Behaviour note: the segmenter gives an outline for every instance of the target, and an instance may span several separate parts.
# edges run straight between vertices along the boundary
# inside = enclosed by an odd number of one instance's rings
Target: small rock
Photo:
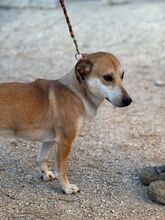
[[[159,81],[155,81],[155,85],[160,87],[164,87],[165,85],[165,81],[157,80]]]

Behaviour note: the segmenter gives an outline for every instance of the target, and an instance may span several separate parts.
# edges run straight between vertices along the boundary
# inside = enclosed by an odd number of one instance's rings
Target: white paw
[[[55,179],[55,176],[53,172],[49,171],[46,173],[42,174],[41,178],[45,181],[49,181]]]
[[[63,189],[64,193],[69,194],[74,194],[81,191],[79,189],[76,185],[72,184],[70,184],[64,188]]]

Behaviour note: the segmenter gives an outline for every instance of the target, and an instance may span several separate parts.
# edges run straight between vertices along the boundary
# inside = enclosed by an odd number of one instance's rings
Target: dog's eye
[[[121,79],[123,80],[125,72],[123,70],[121,74]]]
[[[105,75],[103,76],[104,80],[109,81],[113,81],[113,79],[112,75],[106,74],[108,75]]]

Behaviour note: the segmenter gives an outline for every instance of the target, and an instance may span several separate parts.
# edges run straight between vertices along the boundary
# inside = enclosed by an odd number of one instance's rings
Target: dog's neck
[[[98,107],[99,107],[103,100],[93,95],[88,88],[85,80],[84,79],[81,83],[77,80],[76,75],[74,69],[73,70],[62,77],[59,81],[75,93],[82,101],[85,108],[87,118],[92,118],[96,115]]]

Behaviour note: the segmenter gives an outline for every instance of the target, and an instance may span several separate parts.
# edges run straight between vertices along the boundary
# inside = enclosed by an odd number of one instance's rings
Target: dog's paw
[[[80,192],[80,190],[77,186],[73,184],[69,184],[67,187],[63,188],[64,193],[70,195],[70,194],[74,194],[78,192]]]
[[[55,177],[55,176],[53,172],[49,171],[46,173],[42,174],[41,178],[45,181],[50,181],[56,178]]]

